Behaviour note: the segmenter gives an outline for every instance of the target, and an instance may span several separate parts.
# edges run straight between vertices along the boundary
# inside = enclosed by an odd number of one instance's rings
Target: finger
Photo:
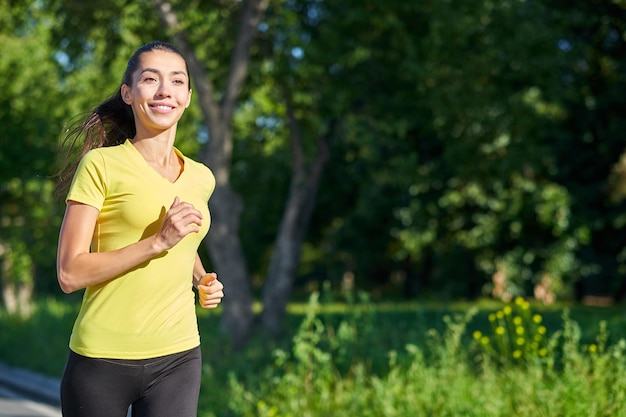
[[[189,215],[194,215],[201,219],[203,218],[202,213],[193,206],[192,204],[184,202],[179,202],[172,205],[166,214],[171,218],[177,218]]]
[[[213,284],[217,279],[217,275],[215,272],[211,272],[204,275],[201,279],[199,283],[201,285],[208,286]]]
[[[202,219],[198,216],[190,213],[175,221],[176,225],[182,229],[187,228],[197,232],[202,225]]]
[[[219,303],[224,296],[224,293],[221,288],[218,287],[217,290],[213,290],[212,286],[208,286],[198,286],[199,292],[199,297],[201,305],[205,305],[208,303]]]
[[[198,289],[200,294],[201,299],[205,299],[211,297],[223,297],[223,286],[220,282],[214,281],[218,283],[216,284],[202,285],[198,285]]]
[[[203,218],[201,213],[192,206],[185,203],[181,203],[176,207],[172,208],[167,214],[165,223],[170,225],[179,231],[188,233],[190,230],[197,231],[195,226],[201,227]],[[188,226],[194,226],[190,228],[188,231]]]
[[[214,308],[218,306],[221,302],[223,297],[223,292],[219,297],[215,298],[215,297],[206,298],[201,300],[201,306],[205,308]]]
[[[201,293],[201,297],[199,297],[203,300],[215,300],[223,298],[224,294],[222,290],[221,290],[209,293]]]

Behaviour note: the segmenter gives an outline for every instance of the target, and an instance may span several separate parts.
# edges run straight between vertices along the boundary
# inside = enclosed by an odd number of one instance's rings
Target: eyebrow
[[[151,68],[145,68],[139,73],[142,74],[146,72],[155,72],[153,73],[161,74],[161,71],[157,69]],[[187,77],[188,77],[188,75],[185,71],[175,70],[177,71],[172,71],[171,70],[170,75],[183,75]]]

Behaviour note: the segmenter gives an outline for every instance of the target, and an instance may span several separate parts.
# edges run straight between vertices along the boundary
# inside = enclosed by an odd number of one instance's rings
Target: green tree
[[[395,273],[405,277],[409,287],[419,280],[419,286],[453,296],[477,296],[492,275],[505,268],[511,292],[525,292],[548,273],[556,286],[577,267],[575,252],[585,240],[585,226],[571,224],[571,200],[568,190],[551,177],[554,161],[550,144],[545,142],[541,132],[557,125],[566,114],[558,99],[563,88],[559,70],[568,60],[558,44],[562,30],[557,24],[558,15],[541,2],[486,2],[477,0],[453,6],[450,2],[345,2],[320,6],[323,21],[318,32],[328,36],[311,37],[321,51],[335,60],[326,78],[334,94],[327,102],[331,108],[346,99],[360,105],[348,110],[345,138],[332,149],[332,170],[322,188],[322,212],[320,243],[330,248],[324,253],[335,279],[341,279],[342,271],[356,271],[357,281],[378,280],[384,285]]]
[[[393,231],[401,242],[400,249],[419,263],[430,267],[423,275],[430,276],[431,283],[452,296],[477,296],[492,276],[503,273],[506,278],[505,295],[525,294],[548,273],[557,288],[563,277],[577,267],[571,256],[580,243],[572,234],[569,193],[549,176],[552,162],[550,144],[543,140],[540,131],[555,124],[564,114],[557,101],[561,81],[557,69],[564,59],[558,47],[559,31],[554,13],[541,2],[495,2],[474,1],[452,8],[447,1],[433,4],[428,36],[430,43],[424,53],[426,65],[423,80],[423,98],[432,113],[431,125],[437,145],[421,146],[415,183],[406,190],[409,203],[394,212],[402,224]]]
[[[578,295],[602,295],[623,298],[626,293],[626,240],[624,233],[626,203],[618,190],[626,184],[620,174],[621,166],[620,158],[625,152],[624,137],[626,114],[626,40],[623,35],[626,31],[626,3],[618,0],[559,2],[550,4],[559,13],[562,36],[559,41],[560,48],[568,58],[568,65],[559,68],[563,79],[560,102],[567,115],[556,128],[545,133],[544,138],[554,142],[554,178],[570,192],[572,200],[572,222],[586,233],[589,241],[575,253],[582,265],[572,277],[578,282]]]
[[[0,209],[0,279],[5,307],[11,312],[29,314],[36,276],[41,273],[47,278],[54,269],[53,256],[56,245],[56,237],[52,230],[59,222],[58,211],[52,196],[53,184],[51,179],[53,162],[55,158],[55,142],[58,131],[49,130],[63,115],[61,101],[58,65],[54,58],[54,50],[48,47],[53,19],[37,2],[25,2],[0,3],[0,70],[4,76],[0,79]]]
[[[528,294],[534,286],[549,281],[553,291],[568,295],[575,281],[587,292],[620,295],[625,271],[622,159],[624,76],[624,2],[613,0],[571,3],[536,0],[491,2],[482,0],[409,2],[397,0],[327,2],[304,0],[227,2],[215,1],[110,1],[105,8],[77,1],[2,2],[2,70],[0,116],[3,132],[0,152],[2,241],[5,276],[32,275],[43,268],[53,269],[58,213],[51,214],[50,189],[58,134],[65,120],[89,110],[117,88],[128,57],[139,44],[155,39],[171,39],[189,58],[195,102],[182,121],[177,146],[207,163],[215,172],[219,184],[212,202],[213,227],[206,245],[212,264],[229,286],[222,323],[237,345],[243,344],[252,327],[252,291],[262,289],[264,327],[277,332],[293,289],[305,280],[342,282],[373,290],[404,279],[406,293],[469,297],[481,294],[494,278],[506,277],[505,294]]]

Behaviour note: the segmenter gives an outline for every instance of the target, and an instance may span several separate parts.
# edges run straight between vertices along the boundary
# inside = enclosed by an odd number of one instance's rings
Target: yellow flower
[[[505,328],[501,326],[498,326],[495,330],[496,334],[501,335],[503,335],[505,332]]]
[[[522,324],[522,318],[518,316],[515,316],[513,320],[513,323],[518,326]]]
[[[481,344],[484,345],[488,345],[489,343],[489,338],[487,336],[483,336],[480,341]]]
[[[517,297],[515,300],[515,304],[523,310],[528,310],[530,305],[531,304],[522,297]]]
[[[542,322],[542,316],[538,315],[540,314],[534,314],[532,318],[533,322],[538,324]]]
[[[496,319],[496,315],[492,313],[490,314],[489,314],[488,318],[490,322],[494,322]]]
[[[525,339],[521,337],[519,338],[517,338],[516,341],[517,345],[521,346],[524,345],[525,341]]]
[[[589,352],[592,353],[592,354],[597,352],[597,345],[593,344],[591,344],[588,349],[589,349]]]
[[[503,311],[505,315],[510,315],[512,312],[512,308],[508,305],[503,308]]]
[[[482,334],[479,330],[473,332],[473,337],[475,340],[479,340],[482,336]]]
[[[521,335],[523,335],[525,332],[524,328],[522,327],[516,327],[516,334]]]
[[[517,359],[518,359],[522,356],[522,352],[519,350],[515,350],[513,353],[513,357]]]
[[[502,319],[504,316],[503,312],[502,311],[498,311],[496,314],[496,316],[498,319]]]
[[[542,356],[546,356],[547,354],[548,353],[546,348],[543,348],[539,350],[539,355]]]
[[[538,333],[543,335],[544,334],[548,331],[547,330],[545,326],[540,326],[537,330]]]

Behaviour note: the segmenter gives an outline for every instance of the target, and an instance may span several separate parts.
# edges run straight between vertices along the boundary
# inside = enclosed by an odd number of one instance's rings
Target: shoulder
[[[186,156],[179,150],[175,148],[176,153],[182,158],[184,162],[185,170],[187,170],[194,173],[194,175],[200,175],[208,177],[212,179],[214,178],[213,174],[209,167],[203,163]]]
[[[190,170],[197,171],[202,173],[205,175],[209,176],[213,176],[212,171],[204,164],[203,163],[187,157],[185,157],[185,166],[189,167]]]
[[[100,209],[107,194],[110,188],[111,179],[109,177],[110,172],[116,172],[110,168],[109,161],[113,160],[112,154],[118,151],[112,148],[96,148],[89,151],[82,157],[73,178],[67,198],[68,200],[72,200],[87,204]]]
[[[130,166],[128,157],[124,155],[125,151],[122,145],[115,145],[115,146],[95,148],[89,151],[81,158],[75,176],[86,176],[93,178],[98,177],[100,181],[108,181],[109,175],[118,171],[122,168]]]
[[[107,158],[118,157],[128,152],[127,147],[123,144],[118,145],[103,147],[95,148],[88,152],[88,154],[91,153],[98,155],[102,158]]]
[[[82,157],[81,165],[90,166],[111,172],[123,172],[135,165],[133,154],[131,149],[129,149],[129,144],[121,144],[119,145],[95,148],[89,151]]]
[[[185,179],[184,183],[189,184],[193,184],[193,188],[198,188],[205,192],[207,198],[212,194],[216,186],[216,181],[214,175],[208,166],[201,162],[185,156],[179,152],[179,155],[184,159],[184,173]]]
[[[190,158],[185,158],[185,165],[186,169],[190,175],[187,177],[198,179],[194,181],[197,185],[199,183],[203,184],[209,196],[214,190],[216,185],[216,181],[214,175],[210,169],[204,164],[200,162],[194,160]]]
[[[117,159],[125,152],[122,145],[114,145],[116,146],[105,147],[101,147],[93,149],[87,152],[83,157],[83,161],[93,163],[103,163],[107,160],[112,159]]]
[[[89,170],[94,168],[91,167],[96,167],[96,168],[104,166],[105,162],[102,152],[100,152],[100,148],[96,148],[89,151],[84,155],[82,157],[80,161],[78,171]]]

